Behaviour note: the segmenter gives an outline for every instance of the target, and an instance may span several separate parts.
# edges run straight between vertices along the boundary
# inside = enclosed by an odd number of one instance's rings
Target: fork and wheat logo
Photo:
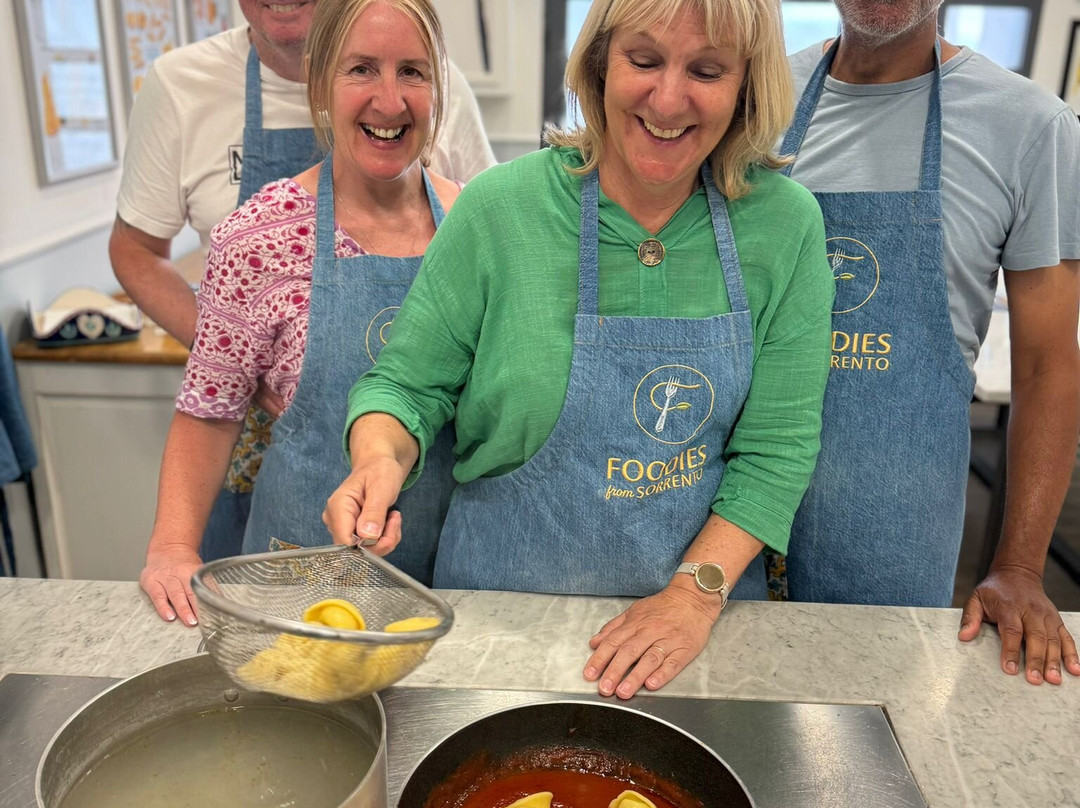
[[[680,445],[692,439],[711,416],[715,400],[715,393],[711,381],[699,370],[688,365],[670,364],[651,369],[638,383],[633,394],[633,417],[640,429],[656,441],[669,445]]]
[[[855,275],[850,272],[838,272],[846,260],[855,261],[860,261],[864,260],[865,256],[846,255],[838,249],[830,255],[831,261],[831,265],[834,275],[834,280],[839,281],[849,281],[854,279]]]
[[[836,286],[836,294],[834,303],[833,314],[842,314],[854,311],[867,303],[877,292],[881,279],[881,267],[873,250],[861,241],[849,237],[835,236],[826,239],[827,256]]]

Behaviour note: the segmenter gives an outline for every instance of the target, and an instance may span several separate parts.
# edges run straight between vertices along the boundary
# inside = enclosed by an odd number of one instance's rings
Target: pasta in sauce
[[[465,762],[449,777],[432,790],[424,804],[424,808],[703,808],[701,801],[678,786],[638,766],[608,752],[577,748],[544,747],[523,751],[508,758],[494,760],[484,753]]]
[[[615,797],[610,803],[608,808],[657,808],[654,802],[638,792],[631,790],[625,790]],[[514,802],[506,808],[552,808],[554,795],[551,791],[547,791],[530,795]]]

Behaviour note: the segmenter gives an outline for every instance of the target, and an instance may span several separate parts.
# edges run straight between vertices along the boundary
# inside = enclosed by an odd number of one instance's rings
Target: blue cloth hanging
[[[32,484],[28,473],[38,462],[29,428],[19,395],[13,359],[4,333],[0,328],[0,486],[19,481],[26,483],[33,508]],[[0,566],[0,575],[17,575],[14,546],[14,538],[10,524],[6,499],[0,488],[0,527],[7,564]],[[42,571],[45,569],[40,536],[35,517],[35,539]]]
[[[0,329],[0,486],[20,480],[37,465],[37,457],[25,413],[20,399],[12,356],[4,333]]]

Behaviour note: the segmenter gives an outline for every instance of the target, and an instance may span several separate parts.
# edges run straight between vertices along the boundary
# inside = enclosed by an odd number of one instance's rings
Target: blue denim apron
[[[341,446],[341,431],[346,418],[348,393],[355,381],[372,366],[385,341],[394,316],[417,274],[422,258],[367,255],[339,258],[334,253],[335,221],[331,154],[324,160],[320,174],[317,201],[316,240],[307,338],[298,388],[288,408],[274,425],[273,442],[266,452],[259,475],[243,547],[244,553],[261,552],[287,544],[310,546],[329,544],[330,537],[320,518],[327,500],[350,471]],[[423,476],[398,501],[403,521],[402,542],[387,558],[392,564],[430,586],[438,538],[453,489],[452,427],[445,428],[427,454]],[[425,171],[424,183],[435,226],[440,226],[445,213]]]
[[[275,180],[295,176],[318,162],[321,156],[312,128],[263,129],[260,63],[255,49],[252,45],[246,65],[245,114],[241,180],[237,203],[239,208],[264,185]],[[246,417],[244,430],[230,460],[230,474],[225,487],[220,491],[205,529],[199,554],[204,561],[239,555],[252,500],[251,490],[265,444],[263,438],[252,434],[252,426],[257,424],[261,433],[267,433],[273,416],[253,404]]]
[[[725,202],[705,166],[702,172],[731,313],[702,319],[598,315],[598,178],[595,170],[583,180],[579,258],[579,294],[570,377],[562,411],[546,443],[524,465],[507,474],[471,481],[455,490],[436,559],[435,584],[439,587],[643,597],[666,587],[684,553],[704,525],[724,471],[723,450],[749,390],[753,364],[753,326]],[[764,566],[758,557],[734,590],[741,597],[765,597]]]
[[[924,137],[919,189],[911,192],[814,193],[824,215],[828,252],[838,284],[833,317],[833,351],[824,407],[822,447],[814,477],[794,522],[787,564],[790,599],[802,601],[949,607],[962,532],[969,451],[969,405],[975,382],[956,341],[951,322],[944,264],[941,179],[941,74],[939,45]],[[781,152],[796,154],[806,134],[837,47],[836,43],[823,57],[804,92]]]

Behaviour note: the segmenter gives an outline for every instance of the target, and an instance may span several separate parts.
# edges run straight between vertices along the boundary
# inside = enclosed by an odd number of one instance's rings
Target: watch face
[[[718,592],[723,586],[726,580],[726,577],[723,570],[719,565],[712,563],[703,563],[698,568],[696,572],[696,576],[700,587],[711,592]]]

